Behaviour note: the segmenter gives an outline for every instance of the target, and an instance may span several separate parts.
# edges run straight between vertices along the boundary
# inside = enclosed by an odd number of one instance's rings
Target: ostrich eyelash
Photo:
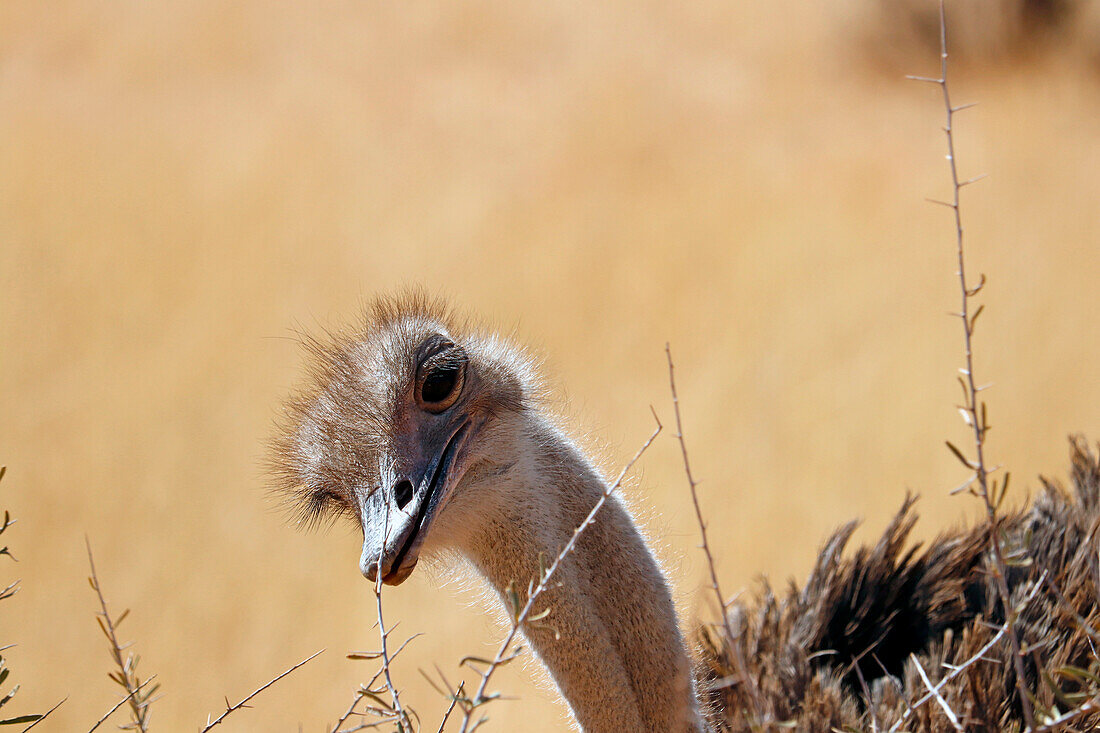
[[[304,493],[303,501],[300,506],[298,521],[300,525],[308,529],[314,529],[324,525],[330,525],[342,517],[351,515],[350,509],[342,496],[328,489],[315,489]]]

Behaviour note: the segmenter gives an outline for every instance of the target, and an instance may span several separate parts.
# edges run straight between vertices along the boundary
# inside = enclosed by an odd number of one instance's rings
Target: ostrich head
[[[553,611],[554,628],[524,622],[524,634],[552,674],[581,727],[591,733],[643,730],[701,733],[689,660],[666,580],[625,507],[614,498],[603,503],[612,487],[548,411],[532,364],[522,351],[454,320],[442,305],[414,295],[379,301],[369,308],[361,328],[320,341],[304,339],[313,357],[309,385],[290,401],[273,460],[276,478],[305,523],[344,514],[362,528],[361,570],[368,579],[396,585],[406,580],[421,558],[448,549],[465,558],[507,603],[514,584],[537,578],[545,559],[572,545],[574,551],[560,566],[557,583],[538,599],[538,619]],[[578,542],[576,533],[597,505],[603,509]]]
[[[508,471],[515,430],[508,428],[524,411],[537,388],[527,357],[495,337],[480,335],[452,318],[444,306],[417,294],[377,301],[368,308],[362,325],[357,330],[332,335],[326,342],[302,339],[313,358],[307,387],[290,400],[273,452],[274,480],[305,525],[344,516],[359,524],[364,535],[359,568],[368,579],[398,585],[410,575],[424,551],[447,546],[492,499],[493,479]]]

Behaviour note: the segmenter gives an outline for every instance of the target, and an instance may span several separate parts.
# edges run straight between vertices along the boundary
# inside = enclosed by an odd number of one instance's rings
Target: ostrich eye
[[[447,348],[427,358],[421,365],[417,399],[423,409],[435,413],[440,413],[451,407],[457,400],[462,391],[464,383],[467,358],[465,351],[460,347],[449,344]]]
[[[457,383],[459,370],[457,365],[435,369],[425,378],[421,391],[421,397],[424,403],[433,404],[445,401],[454,390]]]

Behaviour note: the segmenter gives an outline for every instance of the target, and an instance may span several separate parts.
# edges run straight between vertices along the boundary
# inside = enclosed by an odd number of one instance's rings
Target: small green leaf
[[[492,661],[479,657],[467,656],[460,661],[460,665],[471,666],[473,664],[482,664],[488,666],[492,665]]]
[[[12,718],[0,720],[0,726],[5,725],[14,725],[24,723],[29,723],[34,722],[42,718],[43,716],[39,714],[30,714]]]
[[[350,660],[372,660],[380,658],[382,656],[381,652],[353,652],[347,654],[346,658]]]
[[[518,620],[518,614],[520,610],[519,598],[518,595],[510,583],[506,590],[509,603],[509,609],[510,615],[514,625]]]
[[[1056,670],[1057,674],[1077,680],[1081,682],[1091,682],[1095,685],[1100,686],[1100,677],[1087,670],[1075,666],[1067,665]]]
[[[0,707],[1,707],[11,700],[16,694],[20,688],[20,685],[15,685],[9,692],[9,693],[0,700]]]
[[[978,308],[970,319],[969,327],[971,331],[973,331],[975,322],[984,310],[984,304],[978,307]]]
[[[527,618],[529,623],[537,622],[545,618],[550,615],[552,608],[547,608],[542,611],[536,614],[531,615]]]
[[[978,466],[967,459],[961,451],[953,444],[949,441],[945,441],[947,447],[955,456],[959,460],[967,467],[971,469],[977,469]]]

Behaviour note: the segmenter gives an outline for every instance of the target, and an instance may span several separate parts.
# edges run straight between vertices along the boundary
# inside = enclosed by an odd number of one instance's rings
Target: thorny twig
[[[321,654],[324,649],[318,651],[289,668],[259,687],[239,702],[231,705],[226,698],[226,709],[213,721],[208,720],[207,724],[201,729],[200,733],[206,733],[219,724],[230,714],[247,706],[249,701],[274,684]]]
[[[38,717],[21,731],[21,733],[26,733],[35,727],[64,704],[69,697],[65,697],[57,703],[45,713]]]
[[[1067,712],[1047,722],[1031,733],[1045,733],[1054,731],[1083,715],[1100,711],[1100,695]]]
[[[383,673],[383,669],[379,668],[370,681],[358,689],[350,706],[338,720],[332,729],[333,733],[347,733],[358,728],[348,729],[342,732],[342,726],[354,715],[360,715],[371,714],[384,715],[387,719],[392,718],[393,714],[388,707],[374,706],[368,708],[366,712],[362,713],[357,710],[359,703],[365,699],[377,699],[377,694],[373,687],[375,683]],[[349,654],[348,658],[378,658],[377,654],[359,656]]]
[[[0,726],[16,725],[22,723],[30,723],[23,729],[29,731],[66,701],[66,697],[44,714],[29,713],[8,717],[6,712],[0,722]],[[0,645],[0,684],[4,683],[10,673],[3,655],[7,650],[13,648],[15,644]],[[0,589],[0,601],[11,598],[19,589],[19,579]],[[0,689],[0,708],[11,702],[21,686],[16,683],[6,694]],[[3,511],[3,517],[0,521],[0,535],[4,534],[17,520],[13,519],[8,511]],[[5,556],[13,562],[18,562],[6,544],[0,547],[0,556]],[[6,473],[6,466],[0,466],[0,481]]]
[[[450,703],[441,721],[437,730],[437,733],[443,733],[446,724],[464,691],[465,681],[461,681],[451,697]]]
[[[354,715],[362,716],[368,714],[376,715],[391,719],[393,715],[391,705],[383,703],[370,707],[364,712],[358,712],[357,707],[364,698],[379,701],[378,694],[385,689],[375,690],[374,685],[383,674],[385,670],[381,665],[368,682],[359,687],[351,704],[332,729],[333,733],[340,733],[343,725]],[[347,655],[347,659],[377,659],[382,656],[377,652],[354,652]],[[394,654],[388,656],[391,663],[408,642],[407,640]],[[352,728],[342,732],[348,733],[359,728]]]
[[[129,693],[121,699],[111,708],[90,728],[88,733],[93,733],[101,725],[123,705],[131,699],[143,688],[151,682],[156,679],[156,675],[154,674],[139,685],[134,691]]]
[[[144,694],[139,693],[142,684],[136,673],[137,657],[128,653],[123,658],[123,652],[129,645],[120,644],[117,637],[116,629],[129,613],[128,609],[124,611],[115,620],[110,616],[105,598],[101,590],[94,563],[90,541],[86,536],[86,545],[91,575],[88,580],[99,600],[101,611],[96,617],[104,634],[110,643],[110,653],[119,671],[110,675],[112,679],[126,690],[134,727],[142,733],[147,733],[150,699],[160,685],[155,685]]]
[[[957,717],[944,698],[940,695],[938,687],[933,686],[927,675],[915,654],[911,654],[910,657],[915,666],[922,681],[925,686],[946,714],[956,731],[962,731],[963,729],[959,722]]]
[[[716,596],[723,627],[736,670],[742,684],[746,685],[753,707],[753,713],[758,725],[762,722],[763,705],[760,700],[755,679],[749,674],[738,638],[734,635],[729,619],[726,600],[720,589],[713,555],[708,540],[706,524],[699,501],[697,489],[698,483],[692,473],[683,432],[679,403],[674,374],[674,366],[670,345],[666,343],[665,348],[668,366],[669,380],[676,426],[676,437],[679,441],[685,472],[688,482],[695,513],[701,536],[701,546],[706,558],[711,582],[711,587]]]
[[[418,670],[431,687],[450,701],[437,729],[437,733],[443,733],[444,729],[460,700],[467,700],[463,694],[466,684],[465,680],[461,681],[457,687],[453,687],[439,666],[435,664],[435,669],[441,683],[441,688],[423,669]]]
[[[947,37],[944,1],[940,0],[939,9],[941,60],[941,72],[939,78],[921,77],[908,77],[915,80],[930,82],[940,87],[946,112],[945,132],[947,145],[947,158],[951,175],[953,197],[950,202],[934,201],[953,210],[956,231],[957,271],[961,293],[961,308],[957,314],[963,325],[966,365],[960,372],[965,404],[959,407],[967,424],[973,430],[975,457],[972,461],[948,441],[949,450],[975,475],[965,485],[984,502],[990,529],[992,560],[992,572],[998,593],[1006,615],[1006,628],[1013,650],[1013,662],[1016,686],[1025,723],[1028,729],[1035,730],[1035,719],[1030,693],[1027,689],[1021,642],[1014,625],[1018,614],[1012,605],[1006,578],[1007,566],[999,535],[1001,520],[998,509],[1007,489],[1008,479],[1006,475],[998,490],[998,481],[989,479],[993,469],[987,467],[984,454],[985,441],[989,427],[985,401],[979,401],[978,394],[985,388],[978,385],[974,375],[972,342],[975,323],[984,306],[980,306],[971,314],[971,300],[985,285],[984,274],[972,288],[966,276],[960,201],[961,189],[980,178],[960,181],[957,168],[953,131],[953,115],[968,106],[952,107],[947,76],[948,68]]]
[[[1004,635],[1006,627],[1002,626],[989,642],[963,664],[953,668],[951,672],[943,678],[927,693],[907,708],[900,719],[890,728],[889,733],[895,733],[906,719],[910,717],[918,708],[938,694],[940,690],[949,682],[973,664],[980,660],[985,654],[997,644]]]
[[[356,708],[364,696],[360,690],[356,694],[352,703],[342,716],[337,721],[332,729],[333,733],[339,733],[342,727],[352,715],[357,714]]]
[[[349,733],[387,723],[395,722],[400,730],[414,730],[411,718],[417,718],[416,712],[411,709],[407,712],[400,702],[399,691],[392,679],[390,671],[392,663],[408,644],[421,634],[415,634],[404,641],[394,652],[390,653],[388,639],[397,626],[386,629],[382,606],[382,553],[388,540],[390,505],[387,501],[382,545],[377,560],[377,574],[373,585],[376,601],[376,625],[379,630],[381,649],[376,652],[354,652],[347,655],[349,659],[368,660],[377,659],[381,660],[380,666],[370,681],[359,687],[351,704],[334,726],[333,733]],[[348,730],[341,727],[354,715],[374,715],[382,720],[370,723],[362,723]],[[364,699],[375,702],[362,712],[356,709]],[[374,689],[379,677],[384,679],[384,688]],[[381,697],[381,693],[388,693],[390,698],[388,703]]]
[[[981,649],[962,664],[957,666],[951,665],[951,672],[944,677],[935,685],[934,689],[920,698],[916,702],[909,706],[903,715],[890,729],[889,733],[896,733],[901,725],[920,707],[927,702],[945,686],[972,665],[983,658],[985,654],[993,648],[1008,631],[1008,624],[999,627],[997,633]],[[1021,608],[1026,608],[1031,602],[1041,588],[1043,577],[1031,587],[1021,604]]]
[[[381,648],[379,655],[382,661],[382,670],[386,687],[392,700],[392,712],[396,717],[399,731],[404,731],[407,725],[411,731],[411,723],[401,704],[397,687],[393,683],[390,672],[391,657],[388,652],[388,637],[392,629],[387,631],[384,622],[382,602],[382,556],[388,540],[390,509],[392,505],[387,501],[383,534],[383,540],[380,546],[375,581],[373,588],[376,599],[376,609]]]
[[[495,656],[481,673],[478,687],[472,698],[459,698],[463,709],[463,719],[458,733],[469,733],[474,730],[483,722],[484,717],[470,728],[472,714],[479,707],[490,701],[494,696],[486,697],[486,691],[491,677],[497,668],[518,656],[520,649],[512,650],[511,646],[517,633],[528,618],[537,600],[547,588],[562,563],[573,551],[579,538],[590,525],[606,502],[621,485],[627,473],[642,456],[663,429],[662,424],[654,411],[656,428],[618,475],[615,481],[607,486],[589,513],[575,530],[566,544],[542,576],[520,611],[514,616],[511,628],[499,648]]]

